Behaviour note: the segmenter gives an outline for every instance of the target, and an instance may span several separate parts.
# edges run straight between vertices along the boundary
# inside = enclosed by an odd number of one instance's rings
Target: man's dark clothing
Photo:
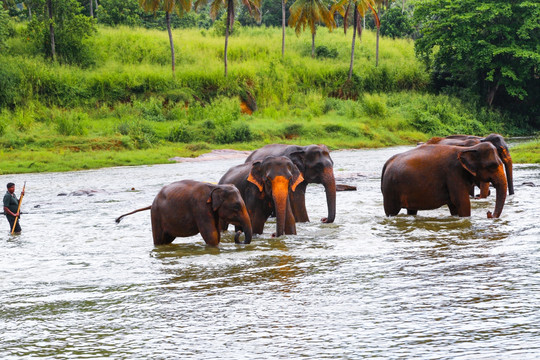
[[[3,199],[3,206],[8,208],[8,209],[14,213],[17,213],[19,202],[15,195],[16,194],[12,194],[7,191]],[[13,228],[13,225],[15,221],[15,217],[5,212],[5,215],[10,225],[10,233]],[[20,215],[15,229],[15,232],[21,232],[20,221]]]

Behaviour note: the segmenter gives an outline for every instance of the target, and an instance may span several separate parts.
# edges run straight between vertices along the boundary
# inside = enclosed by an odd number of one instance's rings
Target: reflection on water
[[[135,214],[116,225],[113,219],[119,215],[150,204],[162,186],[182,178],[216,182],[226,170],[244,159],[119,168],[65,173],[0,176],[0,183],[27,181],[21,236],[9,236],[5,220],[0,235],[0,358],[38,357],[61,358],[86,357],[148,358],[318,358],[346,359],[367,358],[497,358],[534,359],[540,351],[539,249],[540,229],[539,188],[521,184],[528,183],[540,184],[540,167],[535,165],[515,165],[515,195],[508,197],[501,219],[486,219],[486,212],[494,208],[494,197],[473,201],[471,218],[451,217],[447,208],[388,218],[384,216],[379,174],[386,159],[407,147],[375,150],[339,151],[333,153],[338,181],[358,187],[358,192],[338,192],[336,221],[333,225],[317,222],[327,214],[323,186],[309,185],[306,205],[313,222],[297,224],[297,236],[270,237],[276,223],[267,223],[264,234],[254,237],[250,245],[236,245],[232,230],[224,234],[219,248],[206,247],[200,235],[177,239],[170,245],[153,248],[149,212]],[[96,190],[93,196],[56,196],[82,189]]]

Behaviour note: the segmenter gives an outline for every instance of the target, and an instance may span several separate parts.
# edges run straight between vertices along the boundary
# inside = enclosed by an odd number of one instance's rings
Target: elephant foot
[[[236,231],[235,235],[234,240],[236,244],[249,244],[251,243],[244,240],[243,242],[239,241],[239,239],[241,235],[243,232],[239,230],[237,231]]]

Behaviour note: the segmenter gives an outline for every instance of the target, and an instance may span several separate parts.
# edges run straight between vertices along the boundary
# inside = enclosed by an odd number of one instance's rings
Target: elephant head
[[[280,236],[285,233],[286,219],[290,217],[294,219],[291,208],[289,197],[291,191],[294,192],[298,186],[304,179],[298,168],[292,162],[289,158],[282,156],[277,157],[273,156],[269,156],[263,160],[258,160],[253,162],[247,181],[256,185],[263,196],[271,197],[273,202],[276,216],[277,225],[276,236]]]
[[[336,187],[333,169],[333,161],[330,156],[328,148],[324,145],[309,145],[296,150],[288,155],[293,162],[303,174],[305,184],[310,183],[318,183],[324,186],[326,194],[328,211],[328,216],[321,220],[326,223],[331,223],[335,220],[336,208]]]
[[[485,142],[463,150],[458,153],[458,158],[463,168],[473,176],[474,178],[484,182],[491,182],[496,190],[496,203],[494,213],[488,212],[488,217],[498,218],[502,212],[506,198],[507,182],[502,161],[499,157],[496,148],[490,142]]]
[[[513,163],[510,154],[508,146],[501,135],[497,134],[491,134],[481,140],[481,142],[488,142],[494,145],[504,165],[507,179],[508,187],[508,191],[510,195],[514,195],[513,178]]]
[[[212,207],[212,211],[221,219],[223,219],[229,223],[239,226],[243,229],[245,236],[244,244],[250,244],[252,237],[252,230],[250,218],[244,202],[238,189],[232,185],[217,185],[211,192],[207,202]],[[239,234],[236,234],[234,242],[239,243]]]

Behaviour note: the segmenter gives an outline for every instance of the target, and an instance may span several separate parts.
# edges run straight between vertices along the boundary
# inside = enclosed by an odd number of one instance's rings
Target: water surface
[[[16,181],[18,195],[24,180],[28,184],[23,202],[22,235],[9,236],[5,218],[0,223],[0,358],[39,357],[55,359],[89,357],[133,358],[254,359],[311,358],[315,359],[402,358],[444,359],[535,359],[540,351],[540,225],[539,188],[520,184],[531,182],[540,186],[540,165],[515,165],[515,196],[509,196],[500,219],[486,219],[486,212],[494,208],[495,197],[473,201],[471,218],[451,217],[446,207],[412,216],[384,217],[379,174],[387,158],[408,148],[400,147],[376,150],[337,151],[332,153],[338,183],[358,186],[355,192],[338,192],[336,223],[324,225],[317,220],[327,215],[323,186],[309,185],[306,201],[311,223],[296,224],[298,235],[272,238],[275,222],[267,224],[264,235],[254,237],[251,245],[235,245],[231,233],[224,234],[220,248],[207,248],[200,236],[176,239],[170,246],[153,247],[149,211],[132,215],[116,225],[113,218],[149,204],[164,184],[183,179],[217,182],[227,169],[244,161],[234,159],[150,166],[126,167],[77,172],[0,176],[0,184]],[[57,196],[83,189],[95,190],[92,196]]]

